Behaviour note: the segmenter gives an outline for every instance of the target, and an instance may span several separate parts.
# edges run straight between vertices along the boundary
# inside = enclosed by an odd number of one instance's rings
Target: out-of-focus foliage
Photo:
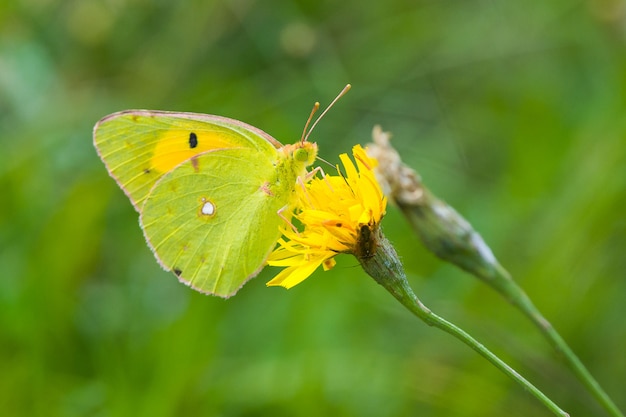
[[[132,206],[108,175],[91,144],[91,128],[101,116],[130,107],[211,113],[237,118],[264,129],[283,142],[297,141],[313,101],[328,102],[348,81],[355,87],[318,126],[312,138],[319,143],[322,157],[334,163],[357,142],[367,143],[374,123],[392,132],[406,162],[420,171],[427,185],[466,216],[623,410],[626,406],[626,325],[626,219],[626,7],[621,0],[547,1],[296,1],[4,0],[0,7],[0,414],[8,416],[484,416],[549,415],[535,400],[463,344],[417,321],[345,256],[332,272],[320,272],[290,291],[263,285],[276,272],[267,270],[228,301],[197,294],[158,267],[144,241]],[[396,243],[414,287],[426,305],[475,335],[574,415],[601,415],[601,411],[529,323],[487,287],[425,252],[393,206],[383,223],[388,237]]]

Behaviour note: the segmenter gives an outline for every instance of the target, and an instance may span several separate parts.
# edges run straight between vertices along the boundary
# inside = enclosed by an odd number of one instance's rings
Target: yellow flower
[[[377,161],[369,157],[361,146],[357,145],[352,148],[356,166],[346,154],[339,155],[346,175],[327,175],[322,178],[315,177],[303,187],[298,187],[298,195],[294,215],[303,226],[303,231],[295,231],[289,224],[284,226],[282,232],[285,238],[279,239],[277,248],[271,254],[267,262],[271,266],[286,267],[277,276],[267,283],[268,286],[280,286],[291,288],[310,276],[321,264],[325,270],[331,269],[335,264],[334,256],[340,253],[359,253],[358,242],[365,225],[369,231],[377,227],[385,212],[386,200],[372,170],[377,165]]]

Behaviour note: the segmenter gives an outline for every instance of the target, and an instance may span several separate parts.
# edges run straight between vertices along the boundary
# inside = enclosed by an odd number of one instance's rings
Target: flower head
[[[268,286],[281,286],[290,288],[303,281],[321,265],[326,271],[335,265],[334,256],[340,253],[350,253],[355,254],[361,252],[359,240],[363,230],[371,230],[378,226],[385,212],[386,200],[374,175],[373,170],[378,161],[369,157],[361,146],[357,145],[352,149],[356,166],[346,154],[339,155],[346,173],[335,175],[326,175],[321,178],[315,177],[303,187],[298,187],[297,201],[293,214],[303,226],[303,230],[297,231],[290,225],[285,225],[282,231],[284,238],[279,239],[277,248],[271,254],[267,262],[271,266],[286,267],[277,276],[267,283]]]

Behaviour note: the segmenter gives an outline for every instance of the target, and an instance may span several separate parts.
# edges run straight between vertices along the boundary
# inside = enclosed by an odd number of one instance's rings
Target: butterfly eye
[[[309,158],[309,153],[306,149],[300,148],[294,152],[294,158],[296,161],[303,162],[307,162]]]

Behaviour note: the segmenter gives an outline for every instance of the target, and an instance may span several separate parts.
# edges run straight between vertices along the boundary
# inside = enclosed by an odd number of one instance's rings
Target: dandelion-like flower
[[[327,271],[335,265],[334,257],[338,254],[346,253],[366,256],[368,251],[367,237],[377,228],[386,210],[386,200],[372,170],[377,165],[377,161],[369,157],[361,146],[357,145],[353,149],[354,164],[347,154],[339,155],[346,175],[326,175],[322,178],[315,177],[303,187],[299,187],[294,216],[303,225],[303,230],[297,231],[287,224],[282,228],[283,238],[279,239],[277,248],[271,254],[267,262],[271,266],[286,267],[277,276],[267,283],[268,286],[280,286],[291,288],[310,276],[320,265]]]

